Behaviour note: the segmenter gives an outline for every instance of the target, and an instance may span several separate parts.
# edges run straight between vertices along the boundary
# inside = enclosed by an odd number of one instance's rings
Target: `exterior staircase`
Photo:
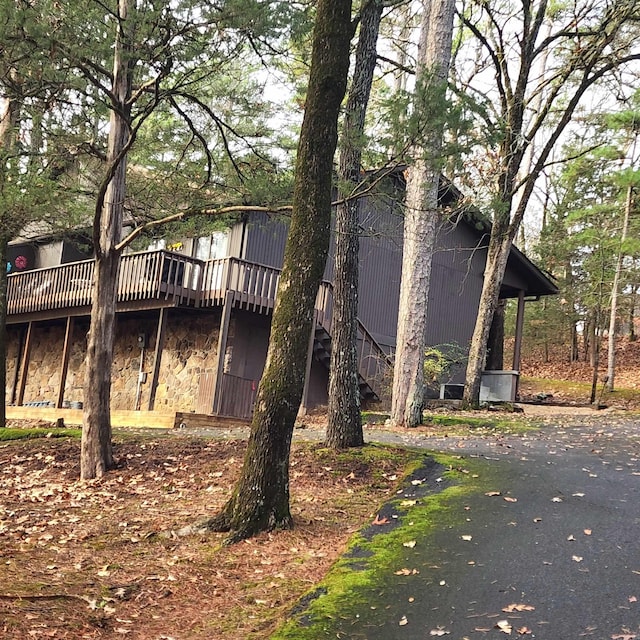
[[[358,379],[361,402],[363,406],[374,402],[378,402],[390,396],[390,385],[393,368],[392,361],[390,357],[368,332],[362,323],[358,320],[358,337],[357,341],[358,361]],[[326,326],[318,321],[315,331],[313,350],[316,359],[329,369],[332,344],[332,338]]]

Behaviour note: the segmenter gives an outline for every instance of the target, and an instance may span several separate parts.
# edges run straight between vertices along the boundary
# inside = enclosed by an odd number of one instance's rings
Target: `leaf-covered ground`
[[[589,359],[582,352],[580,362],[569,362],[569,347],[552,347],[545,352],[542,348],[530,346],[523,352],[521,372],[527,378],[534,379],[531,384],[526,383],[521,390],[525,395],[529,393],[533,396],[541,392],[552,394],[555,401],[584,403],[589,401],[593,372]],[[601,398],[604,403],[630,409],[640,409],[640,341],[631,341],[625,336],[616,341],[616,356],[615,393],[609,394],[604,388],[604,381],[607,371],[607,343],[603,341],[600,357],[597,388],[597,400]],[[506,356],[505,363],[510,360]]]
[[[221,547],[221,535],[179,537],[173,532],[201,517],[215,513],[229,495],[242,463],[245,442],[178,437],[129,436],[116,443],[115,452],[120,467],[99,483],[79,483],[79,440],[50,438],[0,443],[0,638],[103,638],[216,640],[263,639],[283,619],[297,598],[324,575],[352,533],[374,514],[380,502],[393,493],[403,469],[417,457],[415,453],[371,447],[339,455],[312,444],[294,444],[291,466],[292,511],[296,525],[293,531],[266,534],[232,547]]]

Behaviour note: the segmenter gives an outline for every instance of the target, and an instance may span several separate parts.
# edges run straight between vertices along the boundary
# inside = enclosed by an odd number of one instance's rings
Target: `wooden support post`
[[[150,392],[148,404],[148,411],[152,411],[154,408],[156,393],[159,379],[159,375],[165,339],[165,335],[168,316],[168,309],[161,307],[159,314],[154,353],[153,367],[150,386]]]
[[[16,405],[16,397],[18,388],[20,368],[21,357],[25,340],[26,331],[27,331],[26,327],[22,327],[20,331],[18,345],[15,360],[12,380],[11,384],[10,405]]]
[[[68,366],[74,326],[74,316],[68,316],[67,318],[64,342],[62,355],[62,359],[58,395],[56,403],[56,408],[62,408],[64,400],[64,396],[66,383],[66,379],[68,371]]]
[[[29,321],[23,351],[21,365],[20,377],[16,402],[17,406],[22,406],[23,402],[26,385],[32,340],[33,322]]]
[[[226,351],[231,312],[234,298],[234,291],[227,290],[223,307],[217,349],[217,362],[212,405],[212,413],[215,415],[220,415],[222,403],[222,386]]]
[[[305,377],[302,397],[298,415],[303,416],[307,414],[308,410],[308,396],[309,392],[311,368],[312,364],[315,339],[315,334],[317,323],[317,312],[314,312],[314,314],[309,341],[307,355],[305,370]]]
[[[516,371],[520,371],[521,357],[521,351],[524,320],[525,294],[524,290],[519,290],[516,320],[515,335],[514,343],[513,362],[512,368]]]

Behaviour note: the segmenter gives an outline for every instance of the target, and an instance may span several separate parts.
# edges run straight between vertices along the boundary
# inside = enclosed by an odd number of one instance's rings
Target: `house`
[[[113,411],[149,412],[185,415],[197,414],[250,418],[266,355],[272,313],[288,227],[287,220],[253,212],[224,232],[167,245],[161,242],[148,251],[122,255],[119,274],[111,406]],[[52,245],[12,244],[7,297],[8,312],[7,377],[6,398],[8,417],[13,407],[77,408],[81,406],[86,340],[92,294],[93,261],[69,243],[61,241]],[[360,387],[363,401],[388,397],[391,361],[394,353],[402,254],[402,175],[395,175],[386,194],[360,200],[361,226],[359,320]],[[432,272],[427,345],[456,344],[465,351],[473,330],[482,283],[488,227],[477,215],[455,207],[460,195],[450,183],[443,183],[440,196],[442,204],[454,207],[438,234]],[[331,258],[316,303],[316,329],[310,340],[303,408],[326,405],[329,352],[331,347],[332,267]],[[500,296],[519,299],[517,346],[521,338],[524,301],[558,293],[556,286],[517,248],[512,250]],[[518,369],[519,346],[513,368]]]

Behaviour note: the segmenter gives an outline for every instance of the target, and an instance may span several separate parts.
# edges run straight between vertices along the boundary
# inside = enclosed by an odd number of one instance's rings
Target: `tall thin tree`
[[[132,143],[131,112],[130,98],[133,84],[132,47],[133,43],[127,30],[129,26],[128,17],[135,0],[118,0],[116,19],[116,33],[113,54],[113,68],[107,161],[107,173],[97,200],[93,223],[93,235],[95,262],[90,330],[88,335],[84,392],[83,426],[81,448],[81,479],[99,478],[114,465],[111,438],[110,399],[115,311],[120,253],[118,246],[121,236],[125,205],[127,152]]]
[[[392,399],[391,422],[397,425],[412,427],[421,423],[424,400],[424,364],[427,305],[436,232],[440,218],[438,207],[438,191],[441,166],[440,155],[443,139],[443,130],[428,120],[436,114],[421,114],[426,119],[424,139],[412,147],[406,189],[402,270]],[[455,2],[451,0],[425,0],[422,4],[423,9],[416,75],[416,94],[419,98],[427,92],[432,93],[430,102],[443,104],[443,100],[434,99],[433,95],[444,98],[451,53]]]
[[[327,445],[334,448],[360,447],[364,442],[361,419],[357,348],[359,219],[358,218],[359,204],[356,197],[361,178],[361,164],[365,119],[376,63],[376,48],[383,6],[382,0],[366,0],[361,12],[359,33],[352,81],[346,105],[340,143],[339,162],[339,190],[340,200],[336,209],[336,239],[335,243],[334,298],[329,388],[328,421],[326,436]]]
[[[575,8],[567,12],[545,0],[534,2],[527,0],[509,1],[507,11],[480,0],[472,0],[459,15],[465,25],[482,46],[495,77],[497,96],[495,103],[487,100],[483,114],[497,140],[498,169],[494,175],[491,199],[493,224],[488,244],[482,291],[468,358],[464,396],[466,403],[473,405],[478,404],[482,371],[485,363],[488,336],[512,244],[528,207],[537,179],[544,169],[554,148],[569,125],[579,104],[591,88],[627,63],[640,58],[633,25],[640,17],[640,3],[635,0],[615,0],[602,6],[589,0],[577,2]],[[518,177],[528,149],[544,129],[544,140],[536,149],[527,176]],[[537,63],[550,48],[559,54],[546,62],[547,76],[538,76]],[[542,27],[546,20],[552,20],[552,32],[542,36]],[[485,94],[486,82],[479,75],[480,90]],[[498,108],[492,116],[493,105]]]

